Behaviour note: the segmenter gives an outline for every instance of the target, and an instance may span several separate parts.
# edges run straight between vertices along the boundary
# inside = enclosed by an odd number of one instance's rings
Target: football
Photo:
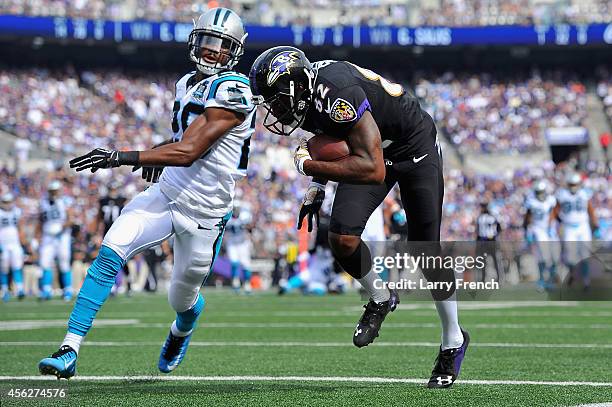
[[[312,159],[319,161],[337,161],[345,158],[350,155],[350,149],[348,145],[344,140],[323,135],[318,135],[308,139],[308,146]]]

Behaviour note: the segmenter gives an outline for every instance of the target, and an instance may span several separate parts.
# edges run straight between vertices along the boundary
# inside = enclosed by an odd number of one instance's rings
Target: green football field
[[[459,380],[451,390],[429,390],[424,387],[436,356],[440,329],[433,304],[426,302],[403,303],[384,323],[379,339],[367,348],[357,349],[352,344],[353,329],[361,313],[362,300],[355,293],[343,296],[309,297],[294,295],[278,297],[271,294],[235,295],[231,292],[210,290],[206,295],[207,304],[183,364],[170,375],[161,375],[156,368],[159,351],[174,316],[163,295],[114,298],[107,302],[81,350],[76,377],[69,381],[39,380],[37,364],[40,359],[56,350],[65,332],[65,324],[72,305],[56,300],[41,304],[31,300],[0,305],[1,405],[148,406],[214,405],[243,406],[263,405],[430,406],[442,405],[489,406],[566,406],[612,402],[612,303],[594,302],[466,302],[461,304],[461,323],[473,337]],[[7,398],[9,389],[40,388],[64,388],[69,396],[62,400]]]

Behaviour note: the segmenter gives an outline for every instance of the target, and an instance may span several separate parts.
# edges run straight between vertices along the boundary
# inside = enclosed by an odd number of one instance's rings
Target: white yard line
[[[192,341],[190,346],[217,347],[351,347],[355,346],[350,342],[309,342],[287,341],[208,341],[204,342]],[[470,347],[503,348],[518,348],[567,349],[612,349],[612,343],[603,344],[587,343],[577,343],[573,344],[563,343],[558,344],[542,343],[515,343],[493,342],[471,342]],[[115,347],[142,346],[161,346],[163,337],[158,341],[84,341],[83,346]],[[439,347],[439,342],[377,342],[373,347]],[[0,341],[0,347],[19,346],[58,346],[58,341]]]
[[[33,320],[11,321],[0,321],[0,330],[5,331],[14,331],[38,329],[58,327],[67,327],[67,319],[62,319],[60,320]],[[98,327],[111,326],[131,326],[140,322],[138,319],[106,319],[102,318],[94,321],[94,326]]]
[[[225,329],[251,329],[255,328],[278,329],[291,329],[302,328],[306,329],[319,328],[353,328],[356,324],[352,322],[274,322],[267,323],[263,322],[224,322],[212,323],[201,323],[200,326],[206,328]],[[541,323],[477,323],[466,325],[470,328],[479,329],[543,329],[547,330],[566,329],[593,329],[612,330],[612,324]],[[15,331],[60,327],[64,328],[68,324],[64,318],[54,320],[34,320],[12,321],[0,321],[0,329]],[[112,328],[120,325],[122,329],[131,328],[141,329],[146,328],[152,328],[169,329],[169,323],[142,323],[136,319],[98,319],[93,322],[97,328]],[[439,323],[396,323],[390,322],[385,324],[385,328],[390,329],[423,328],[439,329]]]
[[[69,380],[74,381],[94,382],[99,381],[141,381],[196,382],[200,381],[221,382],[277,382],[281,381],[292,382],[343,382],[366,383],[397,383],[426,384],[422,378],[401,378],[365,377],[319,376],[258,376],[251,375],[247,376],[77,376]],[[579,386],[602,387],[612,387],[612,382],[552,381],[506,380],[458,380],[458,384],[483,385],[526,385],[549,386]],[[50,376],[0,376],[0,381],[12,381],[16,380],[33,381],[55,381],[56,377]]]

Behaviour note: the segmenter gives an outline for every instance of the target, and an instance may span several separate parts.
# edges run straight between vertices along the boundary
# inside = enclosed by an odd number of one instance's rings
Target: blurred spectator
[[[130,74],[86,71],[78,74],[69,69],[63,72],[28,69],[24,70],[0,70],[0,125],[22,138],[59,152],[62,167],[75,150],[103,146],[118,148],[144,149],[169,136],[175,75]],[[496,80],[485,74],[467,76],[446,74],[441,76],[418,79],[416,91],[436,120],[441,130],[461,149],[468,151],[522,152],[543,144],[540,132],[545,126],[581,123],[585,114],[583,83],[551,74]],[[297,213],[308,179],[297,175],[293,167],[292,152],[296,138],[277,136],[266,131],[261,122],[264,115],[259,113],[252,144],[247,176],[236,187],[236,198],[248,202],[253,211],[252,235],[255,253],[266,258],[279,257],[279,248],[293,245],[296,239],[295,224]],[[559,175],[551,162],[499,175],[466,173],[457,169],[447,168],[442,237],[447,240],[472,240],[475,234],[474,224],[481,198],[486,190],[503,229],[501,240],[522,241],[522,203],[534,180],[545,177],[554,186]],[[145,183],[128,168],[91,174],[76,173],[63,167],[18,174],[7,168],[0,168],[0,193],[10,191],[19,197],[19,204],[34,223],[38,203],[51,179],[62,179],[65,194],[74,198],[80,228],[75,237],[75,244],[90,257],[101,239],[91,225],[98,212],[98,200],[104,193],[111,177],[122,184],[124,194],[129,198],[145,187]],[[588,163],[586,186],[593,191],[594,203],[599,219],[612,219],[611,206],[610,177],[601,163]]]
[[[517,154],[541,149],[544,145],[543,131],[548,127],[581,126],[586,117],[586,88],[580,81],[569,80],[554,72],[549,72],[546,76],[534,73],[527,77],[505,77],[498,79],[489,74],[467,75],[448,73],[438,77],[424,77],[417,80],[416,95],[422,99],[424,108],[432,115],[438,127],[461,152],[504,153]]]
[[[0,13],[45,16],[76,17],[93,19],[171,21],[190,22],[209,8],[221,6],[234,9],[248,24],[267,25],[286,25],[290,24],[324,26],[351,25],[410,25],[414,26],[433,25],[454,26],[519,25],[570,23],[576,24],[593,23],[606,23],[610,21],[611,6],[608,0],[549,0],[544,2],[533,0],[444,0],[421,2],[410,0],[403,2],[388,0],[262,0],[250,2],[223,0],[203,2],[192,0],[138,0],[127,2],[116,0],[79,0],[71,1],[49,0],[3,0],[0,4]]]

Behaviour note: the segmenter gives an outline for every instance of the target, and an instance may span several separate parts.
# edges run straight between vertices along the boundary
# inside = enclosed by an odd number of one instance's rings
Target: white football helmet
[[[547,185],[546,181],[542,180],[540,180],[535,183],[534,189],[534,193],[537,199],[541,201],[544,201],[546,197],[547,193]]]
[[[567,186],[571,193],[575,193],[579,190],[581,182],[581,178],[579,174],[575,172],[571,172],[567,174],[566,178],[566,182]]]
[[[0,206],[3,209],[7,210],[11,208],[14,201],[14,197],[12,193],[8,192],[8,193],[3,194],[0,199]]]
[[[240,58],[244,53],[244,43],[248,35],[239,16],[231,10],[226,8],[212,8],[200,16],[195,24],[188,41],[189,47],[189,57],[196,65],[198,70],[204,74],[210,76],[225,70],[231,70],[238,62]],[[225,59],[227,62],[219,62]],[[208,57],[206,51],[210,52]]]

